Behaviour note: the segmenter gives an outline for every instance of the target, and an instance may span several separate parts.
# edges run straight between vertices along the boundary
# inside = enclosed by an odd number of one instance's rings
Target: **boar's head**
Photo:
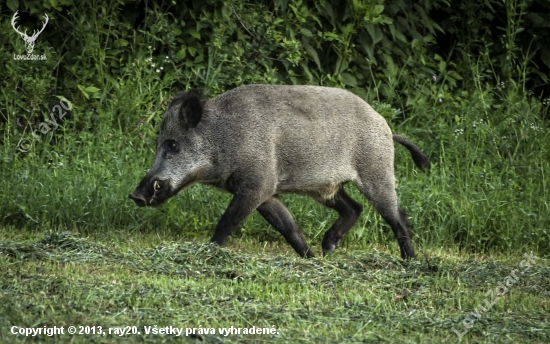
[[[208,164],[209,156],[206,141],[202,136],[199,124],[203,115],[203,102],[200,92],[194,91],[177,93],[164,114],[156,144],[156,155],[152,166],[133,193],[128,196],[139,206],[157,206],[176,194],[187,186],[197,181],[198,177]]]

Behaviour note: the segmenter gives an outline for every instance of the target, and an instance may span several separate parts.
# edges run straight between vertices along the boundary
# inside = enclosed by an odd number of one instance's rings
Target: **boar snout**
[[[160,204],[166,200],[169,196],[169,185],[166,181],[156,180],[152,180],[147,183],[144,179],[140,184],[136,190],[128,196],[140,207],[147,206],[156,206]]]
[[[137,190],[130,194],[129,193],[129,198],[133,200],[138,206],[142,207],[147,205],[147,202],[145,197],[141,191]]]

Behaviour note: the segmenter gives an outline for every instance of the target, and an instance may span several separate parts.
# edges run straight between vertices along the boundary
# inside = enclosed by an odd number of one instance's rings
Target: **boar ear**
[[[188,129],[194,128],[197,126],[201,119],[203,111],[202,106],[202,102],[198,93],[194,91],[192,91],[185,94],[181,105],[179,111],[179,118],[183,125]]]

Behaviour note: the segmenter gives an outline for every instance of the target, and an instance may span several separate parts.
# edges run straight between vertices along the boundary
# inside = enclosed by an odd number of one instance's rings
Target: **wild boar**
[[[417,167],[422,170],[429,168],[429,160],[418,147],[403,137],[393,134],[384,118],[362,99],[350,92],[342,89],[313,86],[245,85],[234,89],[212,99],[204,99],[198,91],[182,92],[176,94],[165,111],[157,140],[156,155],[152,166],[130,197],[139,206],[157,206],[193,183],[203,183],[231,192],[233,198],[217,225],[211,241],[224,246],[229,236],[250,213],[256,210],[281,234],[301,257],[313,257],[301,230],[277,196],[286,193],[306,194],[339,213],[339,217],[325,234],[322,243],[323,254],[333,251],[357,220],[363,207],[348,195],[342,187],[348,182],[353,181],[393,230],[398,242],[403,259],[414,257],[409,226],[405,213],[399,206],[395,189],[393,140],[404,145],[410,152]]]

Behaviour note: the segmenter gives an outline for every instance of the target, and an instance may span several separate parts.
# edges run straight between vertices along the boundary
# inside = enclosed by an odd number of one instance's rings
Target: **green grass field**
[[[44,135],[21,153],[15,134],[5,131],[0,173],[4,187],[0,189],[0,343],[42,342],[101,343],[124,342],[219,342],[436,343],[447,342],[484,343],[549,343],[550,335],[549,202],[549,133],[542,118],[547,110],[534,100],[492,99],[507,106],[494,107],[490,119],[474,93],[468,101],[446,107],[416,106],[408,116],[428,119],[425,130],[417,124],[394,126],[394,132],[407,134],[431,157],[432,167],[428,174],[417,173],[406,149],[396,147],[397,194],[414,227],[413,244],[418,258],[404,264],[399,258],[399,250],[390,229],[353,185],[346,186],[348,192],[365,206],[365,210],[340,247],[328,257],[306,260],[299,258],[285,241],[257,213],[247,218],[225,249],[207,244],[214,227],[229,201],[231,195],[197,184],[158,208],[139,208],[127,198],[149,166],[154,155],[155,126],[139,134],[100,122],[92,131],[72,128],[70,121],[55,133]],[[282,199],[304,231],[307,240],[319,256],[322,236],[336,219],[336,214],[303,195],[283,195]],[[65,334],[28,336],[11,333],[28,328],[47,328],[64,326]],[[152,334],[152,330],[166,327],[183,328],[183,335]],[[391,122],[397,111],[380,102],[374,106]],[[533,254],[534,264],[526,271],[524,254]],[[253,328],[269,329],[267,334],[248,334]],[[120,328],[127,328],[139,334],[120,335]],[[84,333],[68,334],[69,325]],[[232,327],[242,333],[219,333]],[[116,105],[101,110],[114,114]]]
[[[3,63],[0,84],[0,343],[166,343],[550,343],[550,102],[548,84],[548,9],[539,1],[346,1],[223,1],[10,1],[0,4],[0,58]],[[399,201],[413,226],[414,259],[403,263],[392,231],[353,185],[346,185],[347,192],[364,206],[363,214],[332,255],[320,258],[322,237],[338,216],[304,195],[281,195],[319,259],[300,259],[285,241],[257,212],[247,218],[223,249],[208,242],[232,195],[196,184],[157,208],[138,208],[128,197],[153,163],[158,127],[169,99],[176,91],[200,86],[212,97],[240,85],[253,83],[310,84],[346,88],[366,101],[387,120],[394,133],[406,135],[432,160],[429,173],[419,173],[405,147],[395,146],[395,171]],[[34,32],[46,19],[51,18],[34,51],[48,57],[42,61],[13,59],[27,50],[15,27]],[[48,330],[63,327],[63,334],[26,336],[27,331]],[[183,329],[182,335],[164,334],[166,329]]]
[[[413,107],[408,116],[428,119],[423,130],[417,120],[392,129],[408,135],[431,157],[432,167],[428,174],[417,173],[406,149],[396,147],[397,194],[414,227],[413,244],[418,258],[404,264],[399,258],[399,250],[390,229],[353,185],[346,185],[348,192],[365,206],[365,210],[340,247],[328,257],[306,260],[299,258],[285,241],[257,213],[247,218],[225,249],[207,244],[214,227],[229,201],[231,195],[197,184],[158,208],[139,208],[127,198],[149,166],[154,155],[155,126],[139,133],[101,122],[91,131],[71,127],[71,122],[33,142],[24,153],[16,147],[18,136],[5,130],[0,172],[4,187],[0,189],[0,343],[42,342],[101,343],[124,342],[217,342],[438,343],[444,342],[487,343],[549,343],[550,335],[549,203],[550,135],[543,120],[546,108],[529,99],[494,99],[493,117],[488,117],[477,93],[457,105]],[[319,256],[322,236],[336,219],[336,214],[303,195],[283,195],[282,199],[304,231],[307,240]],[[28,336],[11,333],[26,329],[56,327],[81,329],[84,333]],[[374,103],[378,111],[391,122],[397,111],[386,104]],[[151,333],[167,326],[184,329],[183,336]],[[524,254],[533,254],[534,264],[526,271]],[[119,330],[126,327],[138,334],[120,335]],[[119,104],[115,104],[100,111],[115,113]],[[269,334],[257,334],[253,328],[268,329]],[[242,333],[223,335],[232,327]]]
[[[222,79],[217,73],[223,66],[208,62],[206,75],[212,83],[198,81],[199,73],[185,73],[177,68],[161,77],[151,66],[152,46],[135,42],[136,54],[121,62],[118,77],[106,74],[102,88],[69,83],[59,94],[42,92],[54,82],[55,60],[36,66],[36,74],[28,74],[23,65],[7,66],[1,95],[6,101],[0,115],[0,343],[44,342],[99,343],[126,342],[166,342],[407,343],[550,343],[550,266],[550,133],[548,119],[550,100],[538,98],[525,89],[526,78],[504,83],[491,69],[491,63],[472,60],[470,82],[464,81],[462,88],[442,77],[410,79],[397,89],[385,84],[367,88],[350,88],[368,102],[386,119],[395,133],[406,135],[430,157],[432,168],[426,175],[416,170],[407,150],[396,145],[395,167],[398,197],[413,226],[413,245],[418,257],[406,263],[399,260],[399,249],[391,230],[352,184],[345,186],[348,193],[365,207],[362,215],[336,251],[327,257],[307,260],[300,259],[280,235],[255,213],[246,219],[225,249],[208,245],[213,229],[232,196],[202,185],[194,185],[158,208],[139,208],[127,197],[145,174],[154,157],[154,143],[162,113],[177,82],[187,82],[187,86],[210,85],[213,96],[241,69],[227,69]],[[336,219],[336,214],[303,195],[282,195],[282,200],[300,225],[318,257],[323,234]],[[60,97],[70,104],[67,116],[56,126],[35,137],[28,132],[39,128]],[[16,335],[27,328],[47,328],[64,326],[65,335]],[[250,75],[245,81],[282,83],[270,73]],[[151,333],[167,326],[184,330],[183,336]],[[103,66],[102,50],[90,39],[90,49],[97,52],[99,67]],[[91,76],[97,73],[93,63],[83,66]],[[234,328],[242,332],[228,335],[219,331]],[[331,77],[324,85],[341,86]],[[68,334],[69,325],[84,333]],[[119,335],[127,327],[136,333]],[[525,254],[532,255],[528,271]],[[412,72],[404,66],[399,75]]]
[[[0,298],[0,343],[36,342],[75,343],[151,342],[255,343],[260,342],[319,343],[429,343],[458,342],[460,332],[464,343],[547,343],[550,339],[549,299],[550,271],[547,259],[540,258],[522,274],[519,264],[524,258],[521,252],[511,255],[478,255],[461,253],[453,249],[424,248],[417,259],[406,264],[397,259],[396,246],[350,244],[324,259],[301,259],[282,241],[263,241],[250,237],[235,237],[226,249],[209,245],[205,236],[189,242],[176,235],[115,231],[84,236],[74,233],[43,230],[25,232],[6,226],[2,231],[0,271],[2,284]],[[65,326],[65,335],[28,337],[11,334],[11,326],[26,327]],[[275,328],[276,334],[234,334],[224,337],[219,328]],[[145,334],[145,327],[183,327],[182,336]],[[88,325],[107,334],[67,334],[69,325],[85,332]],[[496,288],[515,270],[518,278],[507,290]],[[141,334],[115,335],[115,328],[136,326]],[[477,307],[481,318],[466,321],[467,333],[463,322]],[[197,330],[185,337],[185,328]],[[490,290],[494,291],[492,298],[486,295]]]

